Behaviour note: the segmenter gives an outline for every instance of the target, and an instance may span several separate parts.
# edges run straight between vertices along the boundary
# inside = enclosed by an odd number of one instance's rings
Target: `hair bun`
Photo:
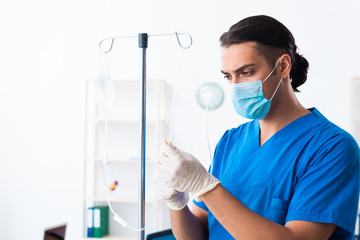
[[[294,61],[292,65],[292,69],[290,73],[290,77],[292,81],[291,83],[293,88],[295,92],[299,92],[300,91],[296,88],[298,87],[305,83],[307,79],[307,76],[309,65],[308,61],[301,55],[297,53],[295,53],[294,57]]]

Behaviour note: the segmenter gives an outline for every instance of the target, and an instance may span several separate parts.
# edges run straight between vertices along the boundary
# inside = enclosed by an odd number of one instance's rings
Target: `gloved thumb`
[[[173,157],[178,155],[179,151],[179,150],[173,143],[169,142],[168,143],[164,145],[163,152],[163,153],[169,157]]]

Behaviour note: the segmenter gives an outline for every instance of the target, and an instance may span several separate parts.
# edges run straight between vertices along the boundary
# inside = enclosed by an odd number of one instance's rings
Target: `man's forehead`
[[[230,46],[224,46],[221,48],[225,49],[242,48],[247,48],[254,50],[255,48],[255,50],[259,47],[257,43],[254,41],[247,41],[249,42],[244,42],[228,45]]]
[[[255,42],[244,42],[246,43],[241,43],[232,45],[227,47],[223,47],[221,57],[222,55],[223,60],[226,60],[226,58],[232,58],[245,59],[243,60],[257,58],[263,56],[259,55],[259,54],[257,46]]]
[[[264,56],[259,55],[256,48],[256,43],[251,42],[244,43],[233,45],[223,49],[221,58],[222,66],[222,72],[234,72],[237,70],[242,69],[248,67],[255,67],[262,64],[265,60]]]

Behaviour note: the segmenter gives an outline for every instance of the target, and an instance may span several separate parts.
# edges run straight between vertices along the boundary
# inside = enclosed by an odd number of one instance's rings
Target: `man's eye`
[[[230,79],[230,75],[224,75],[224,79],[230,80],[228,79]]]
[[[251,76],[253,72],[254,71],[245,71],[241,73],[243,74],[242,75],[246,77]]]

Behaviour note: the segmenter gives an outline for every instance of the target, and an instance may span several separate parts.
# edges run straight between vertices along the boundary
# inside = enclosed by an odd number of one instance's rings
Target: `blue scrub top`
[[[266,218],[282,225],[290,221],[297,220],[336,224],[338,228],[329,239],[353,239],[359,200],[359,147],[351,135],[326,119],[320,112],[313,108],[310,113],[292,122],[277,132],[260,147],[259,142],[259,121],[255,120],[241,125],[237,128],[226,131],[216,148],[210,172],[221,181],[222,185],[233,195],[247,207]],[[234,239],[222,226],[202,201],[198,203],[194,199],[195,204],[208,212],[209,239]]]

